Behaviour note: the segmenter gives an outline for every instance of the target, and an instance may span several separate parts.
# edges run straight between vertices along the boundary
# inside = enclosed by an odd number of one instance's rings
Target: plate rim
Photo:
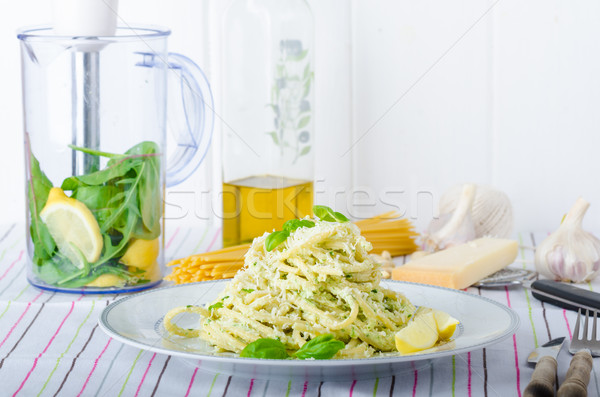
[[[402,285],[409,285],[434,289],[465,295],[472,299],[481,300],[498,307],[506,312],[510,318],[510,322],[504,332],[490,340],[459,348],[406,355],[375,357],[352,359],[304,360],[284,360],[286,366],[301,367],[308,365],[313,366],[327,366],[385,364],[435,359],[451,355],[460,354],[481,349],[489,345],[498,343],[508,338],[516,332],[520,325],[520,318],[514,310],[510,307],[487,297],[470,293],[466,291],[426,284],[386,279],[381,282]],[[193,286],[226,283],[232,279],[221,279],[166,286],[143,291],[126,296],[111,303],[104,308],[98,319],[98,325],[108,336],[128,345],[153,352],[190,359],[220,362],[233,362],[241,364],[258,365],[272,365],[276,363],[282,364],[282,360],[274,359],[235,357],[221,356],[170,349],[155,345],[146,344],[120,334],[107,322],[107,317],[113,309],[131,299],[169,289],[188,288]]]

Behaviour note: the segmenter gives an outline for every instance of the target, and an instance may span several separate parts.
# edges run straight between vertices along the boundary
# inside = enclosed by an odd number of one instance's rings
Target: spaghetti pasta
[[[165,316],[164,325],[169,333],[187,337],[200,337],[219,349],[238,353],[248,344],[261,338],[279,339],[289,350],[297,350],[306,342],[320,335],[331,334],[338,340],[343,341],[346,347],[337,353],[338,358],[358,358],[369,357],[379,353],[396,351],[394,334],[406,325],[416,308],[400,293],[386,289],[380,285],[381,273],[378,265],[369,254],[372,247],[360,233],[358,226],[349,222],[329,222],[316,219],[314,227],[299,227],[286,240],[270,252],[266,250],[265,244],[268,234],[256,239],[246,254],[244,267],[226,286],[215,301],[206,307],[191,306],[174,308]],[[198,330],[181,329],[174,322],[175,316],[184,312],[197,313],[201,318]]]

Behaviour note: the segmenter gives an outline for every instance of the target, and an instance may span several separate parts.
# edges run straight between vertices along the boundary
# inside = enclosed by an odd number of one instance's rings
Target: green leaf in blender
[[[32,153],[29,143],[29,136],[25,133],[29,161],[28,196],[30,215],[30,233],[34,248],[34,259],[47,259],[51,258],[55,251],[56,245],[46,226],[40,219],[39,214],[47,201],[50,189],[53,187],[51,182],[40,168],[39,162]]]
[[[39,218],[39,212],[45,203],[52,185],[41,170],[35,157],[31,154],[30,205],[32,220],[32,240],[36,255],[36,275],[46,283],[69,288],[84,286],[95,279],[100,275],[108,272],[117,274],[130,284],[142,283],[150,281],[141,279],[118,263],[131,239],[138,238],[151,240],[158,237],[161,231],[160,219],[162,214],[160,160],[160,155],[157,143],[146,141],[135,145],[123,154],[117,154],[70,146],[74,150],[96,156],[110,158],[105,168],[91,173],[69,177],[63,181],[61,188],[66,191],[71,191],[71,197],[83,203],[91,210],[99,225],[103,235],[104,249],[98,261],[90,264],[83,270],[69,264],[65,258],[59,258],[55,251],[54,241]]]

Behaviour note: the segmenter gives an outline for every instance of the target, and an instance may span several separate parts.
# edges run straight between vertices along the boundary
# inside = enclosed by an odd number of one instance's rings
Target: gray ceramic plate
[[[431,361],[438,358],[479,349],[502,340],[512,335],[518,329],[519,319],[515,312],[506,306],[489,299],[461,291],[426,285],[392,281],[383,281],[382,286],[404,293],[413,304],[443,310],[461,322],[449,344],[408,356],[386,356],[363,359],[325,360],[276,360],[241,358],[231,354],[219,354],[214,352],[209,345],[198,339],[189,339],[168,336],[162,325],[163,316],[174,307],[192,304],[196,305],[213,301],[228,281],[211,281],[167,287],[141,292],[116,301],[104,309],[99,320],[100,327],[111,337],[125,344],[150,351],[182,358],[188,363],[210,372],[262,379],[300,377],[305,378],[336,380],[374,378],[403,372],[430,365]]]

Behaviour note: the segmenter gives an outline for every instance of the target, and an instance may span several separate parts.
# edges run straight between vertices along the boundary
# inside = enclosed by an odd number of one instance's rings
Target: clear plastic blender
[[[169,30],[150,26],[117,28],[114,35],[103,37],[57,35],[50,26],[25,29],[17,34],[21,44],[22,64],[27,210],[27,234],[29,261],[28,278],[32,284],[43,289],[67,292],[101,293],[129,292],[152,287],[162,280],[161,266],[164,262],[164,188],[185,180],[201,163],[210,145],[213,125],[212,98],[207,80],[197,66],[185,56],[167,53]],[[169,149],[167,154],[167,122],[172,128]]]

